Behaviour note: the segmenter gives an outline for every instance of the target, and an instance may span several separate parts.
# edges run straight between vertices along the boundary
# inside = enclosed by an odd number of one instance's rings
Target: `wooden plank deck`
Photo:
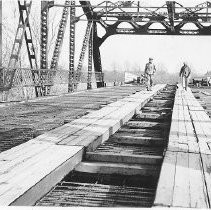
[[[72,121],[85,115],[93,111],[99,110],[103,106],[116,101],[123,98],[123,97],[128,96],[144,89],[143,86],[123,86],[119,87],[115,87],[105,88],[96,89],[73,93],[66,94],[58,96],[53,96],[45,97],[23,102],[7,103],[0,103],[0,152],[4,151],[18,145],[23,143],[44,133],[47,131],[54,129]]]
[[[159,180],[155,199],[154,206],[163,207],[172,207],[195,208],[211,208],[211,176],[210,172],[211,160],[210,140],[211,134],[211,120],[197,100],[194,97],[190,89],[186,92],[179,86],[176,93],[169,138],[169,142],[162,166]]]
[[[39,136],[25,143],[8,150],[0,153],[0,205],[32,205],[45,194],[80,162],[82,158],[84,149],[92,151],[92,149],[96,147],[103,141],[107,140],[121,125],[129,120],[134,114],[138,110],[157,92],[165,87],[165,85],[156,85],[153,89],[153,91],[142,91],[111,104],[99,110],[93,112],[89,114]],[[143,169],[138,167],[134,169],[134,173],[148,173],[148,169]],[[126,174],[127,170],[123,165],[119,170],[123,170]]]

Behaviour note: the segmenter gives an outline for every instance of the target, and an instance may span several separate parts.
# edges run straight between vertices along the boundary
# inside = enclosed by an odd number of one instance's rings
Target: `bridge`
[[[96,207],[171,207],[194,208],[211,208],[211,153],[210,88],[205,90],[199,87],[188,87],[187,91],[183,90],[180,84],[154,84],[151,91],[146,91],[145,85],[136,84],[111,86],[105,79],[101,61],[100,46],[109,36],[117,34],[195,36],[206,36],[211,35],[210,16],[211,3],[207,2],[191,7],[186,7],[174,1],[168,1],[159,7],[152,6],[148,7],[144,6],[140,2],[130,1],[120,1],[116,2],[104,1],[94,5],[87,1],[65,1],[65,4],[59,4],[55,1],[41,1],[40,60],[38,61],[30,24],[30,13],[33,2],[17,2],[20,17],[11,52],[8,67],[2,65],[2,6],[6,1],[0,1],[0,43],[1,48],[0,95],[1,100],[0,109],[0,206],[60,206],[73,207],[77,206]],[[62,15],[50,66],[48,60],[49,13],[52,7],[62,7]],[[58,65],[68,19],[70,21],[69,46],[69,71],[60,70]],[[87,25],[77,67],[75,63],[75,50],[76,46],[75,27],[79,21],[86,21]],[[22,68],[19,62],[24,39],[30,67]],[[188,23],[193,23],[198,29],[184,29],[183,26]],[[97,33],[99,25],[105,29],[106,33],[101,37]],[[88,65],[87,72],[81,71],[88,51],[87,61]],[[123,28],[119,25],[126,22],[130,24],[131,28]],[[79,7],[83,13],[78,13]]]

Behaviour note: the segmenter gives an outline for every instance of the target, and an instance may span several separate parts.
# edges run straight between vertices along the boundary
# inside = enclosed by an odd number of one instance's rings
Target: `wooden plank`
[[[186,208],[190,207],[190,194],[189,175],[189,167],[188,163],[189,159],[189,154],[184,152],[178,152],[177,154],[177,158],[175,176],[175,182],[174,186],[173,199],[172,206],[175,207],[182,207]]]
[[[196,111],[190,111],[193,121],[195,132],[197,137],[200,150],[201,153],[206,154],[211,154],[211,152],[207,142],[207,137],[204,132],[203,127],[201,127],[201,123],[198,120],[198,118],[196,114]]]
[[[166,141],[166,140],[162,138],[150,137],[140,137],[126,136],[119,135],[119,137],[116,135],[115,135],[111,137],[112,141],[118,143],[133,145],[148,145],[153,146],[151,145],[157,146],[161,146],[165,145]]]
[[[8,163],[8,168],[9,169],[5,168],[0,175],[0,182],[2,183],[6,183],[6,185],[3,184],[0,190],[0,194],[2,193],[10,187],[11,186],[7,184],[7,182],[12,183],[18,179],[22,179],[23,177],[27,175],[28,169],[39,160],[40,160],[45,157],[45,152],[47,152],[52,145],[46,144],[47,147],[39,153],[33,154],[29,157],[24,157],[24,159],[23,160],[18,162],[12,166],[9,164]],[[24,153],[20,153],[20,157],[22,154]]]
[[[209,208],[209,203],[207,195],[207,191],[204,178],[203,169],[202,165],[201,160],[200,154],[189,153],[189,173],[190,191],[190,207],[193,208]]]
[[[175,176],[176,166],[176,160],[177,152],[173,152],[167,151],[165,155],[161,170],[155,197],[154,206],[168,207],[172,206],[173,197],[174,189]]]
[[[141,135],[141,133],[149,133],[154,136],[158,136],[158,135],[160,136],[162,132],[163,131],[157,130],[150,130],[146,128],[134,129],[132,129],[128,128],[124,126],[122,127],[118,130],[118,133],[122,133],[123,136],[125,132],[127,135],[128,133],[131,134],[137,135]]]
[[[164,120],[164,119],[168,120],[168,116],[164,116],[163,114],[157,113],[159,114],[155,113],[141,113],[136,115],[136,119],[149,119],[156,120],[154,119],[159,120]]]
[[[133,120],[135,121],[129,121],[129,122],[125,124],[127,126],[137,128],[144,128],[148,127],[153,128],[164,128],[168,126],[168,124],[166,123],[155,122],[141,121],[137,121]]]
[[[29,160],[27,160],[22,164],[16,167],[22,168],[22,172],[17,172],[14,176],[9,179],[7,179],[10,173],[14,173],[11,170],[9,171],[5,181],[1,182],[0,205],[11,205],[12,203],[18,205],[18,204],[25,205],[32,205],[36,200],[47,192],[59,181],[77,164],[81,161],[82,157],[82,147],[71,147],[55,145],[51,145],[47,150],[43,152],[39,155],[33,157]],[[43,178],[47,178],[50,182],[45,183],[45,187],[40,183],[41,189],[39,187],[33,190],[32,188],[37,184],[43,181]],[[55,175],[53,175],[55,170],[60,171],[58,176],[57,171]],[[29,189],[30,191],[30,196],[26,194]],[[51,182],[49,179],[48,175],[51,175]],[[66,166],[60,169],[58,169],[62,166]],[[5,173],[3,178],[1,174],[2,179],[5,177]],[[21,201],[19,204],[19,199]],[[28,199],[23,198],[27,197]]]
[[[205,146],[203,138],[204,133],[202,127],[200,127],[199,118],[197,118],[197,115],[201,109],[198,105],[195,108],[193,103],[194,99],[189,95],[187,98],[187,93],[183,93],[179,88],[176,93],[174,107],[173,111],[171,128],[170,132],[168,150],[164,159],[164,160],[159,181],[154,205],[159,206],[179,207],[204,208],[209,208],[208,202],[206,185],[205,183],[202,166],[200,160],[199,147],[200,146],[202,152],[206,152],[207,148]],[[199,141],[199,146],[198,145],[197,140],[194,133],[194,128],[189,114],[193,117],[193,122],[195,126]],[[163,169],[166,165],[166,158],[168,158],[170,163],[168,168]],[[190,108],[191,105],[190,113],[189,112],[188,107]],[[176,152],[178,151],[186,151],[184,152]],[[169,158],[169,154],[171,154],[170,158]],[[172,152],[168,151],[171,150]]]
[[[71,146],[77,145],[81,145],[79,144],[85,140],[92,138],[93,141],[93,138],[92,137],[96,138],[100,135],[96,134],[96,135],[91,131],[81,130],[77,132],[77,133],[70,136],[66,138],[59,142],[58,143],[58,144],[63,145],[73,145]]]
[[[81,124],[88,125],[83,128],[71,134],[73,135],[63,138],[61,142],[60,140],[60,144],[64,144],[66,141],[68,145],[79,145],[88,146],[93,142],[91,141],[95,141],[96,146],[96,142],[101,143],[105,141],[109,138],[109,136],[113,134],[126,122],[135,114],[135,111],[138,106],[140,106],[140,103],[134,102],[129,102],[127,101],[121,104],[122,106],[117,108],[119,109],[118,110],[114,109],[112,109],[116,111],[114,115],[114,111],[108,114],[104,117],[95,121],[92,117],[89,122],[89,116],[86,116],[86,118],[82,118],[74,121],[70,124],[70,127],[77,123],[81,125]],[[86,131],[89,134],[87,135]],[[99,141],[101,140],[102,142]]]
[[[21,144],[15,147],[11,148],[11,149],[0,153],[0,161],[9,160],[13,159],[13,156],[15,159],[15,157],[19,156],[20,150],[22,153],[23,149],[26,149],[36,142],[35,140],[29,140],[29,141],[23,144]],[[12,157],[11,155],[12,153]]]
[[[1,160],[0,161],[0,173],[5,173],[8,171],[9,171],[26,160],[29,159],[34,156],[41,153],[47,149],[50,145],[47,143],[40,143],[35,142],[29,146],[28,147],[23,149],[16,154],[11,153],[10,157],[9,154],[7,159],[6,157]]]
[[[206,186],[206,187],[207,193],[206,191],[208,198],[210,206],[211,205],[210,203],[211,199],[211,155],[203,154],[201,154],[202,162],[203,169],[205,182]],[[211,208],[211,206],[208,207]]]
[[[14,154],[11,152],[6,152],[8,162],[11,160],[13,161],[6,164],[3,172],[0,176],[1,187],[0,192],[0,204],[5,205],[33,205],[35,201],[42,197],[47,192],[71,170],[81,161],[84,146],[76,146],[58,145],[57,143],[65,139],[70,138],[71,135],[76,136],[77,142],[74,143],[84,145],[92,144],[96,146],[99,142],[99,138],[102,141],[106,139],[121,126],[123,122],[127,120],[134,114],[134,110],[140,108],[141,103],[130,99],[126,101],[119,107],[106,107],[101,110],[94,112],[54,130],[35,138],[30,144],[26,142],[26,153],[21,157],[23,145],[13,150]],[[98,171],[112,173],[114,172],[126,174],[140,174],[148,176],[158,176],[156,167],[154,166],[142,165],[123,165],[119,163],[116,171],[116,164],[110,165],[97,166],[95,165],[90,167],[89,163],[84,165],[83,170],[89,169]],[[159,89],[164,87],[164,85],[157,85],[151,93],[147,93],[144,99],[156,93]],[[5,162],[3,154],[1,161]],[[43,145],[43,149],[39,146],[39,145]],[[32,142],[35,141],[38,146]],[[118,108],[120,112],[116,112]],[[87,133],[89,134],[87,139]],[[28,151],[33,151],[32,153]]]
[[[156,178],[159,174],[159,169],[157,166],[151,165],[144,165],[132,164],[134,165],[128,164],[113,163],[101,162],[81,162],[80,164],[76,166],[75,171],[90,173],[94,173],[111,174],[131,175],[153,176],[156,176]]]
[[[128,163],[133,164],[131,163],[138,164],[161,164],[163,158],[162,156],[150,155],[145,155],[121,154],[109,152],[99,152],[101,153],[95,152],[87,152],[86,155],[86,160],[89,161],[97,161],[95,162],[101,161],[105,162],[124,163]]]
[[[43,177],[40,182],[38,182],[25,193],[22,195],[12,203],[11,204],[11,205],[18,206],[32,206],[48,192],[52,189],[53,185],[54,186],[64,178],[78,163],[81,162],[83,151],[81,150],[69,159],[50,172],[47,176]]]
[[[199,153],[199,147],[196,136],[195,135],[193,126],[192,121],[190,117],[190,112],[189,114],[188,107],[186,106],[184,107],[185,113],[184,112],[185,122],[186,132],[188,144],[188,149],[189,153]]]

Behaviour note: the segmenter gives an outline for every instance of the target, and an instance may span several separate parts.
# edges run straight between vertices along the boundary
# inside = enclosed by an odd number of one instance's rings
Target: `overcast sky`
[[[118,70],[123,71],[125,70],[125,66],[137,64],[142,70],[149,57],[153,57],[156,65],[162,64],[167,68],[169,72],[177,72],[184,61],[188,62],[194,69],[197,73],[206,73],[208,70],[211,71],[211,57],[210,53],[211,45],[211,37],[203,36],[159,36],[131,35],[113,35],[106,40],[100,48],[101,52],[103,69],[109,70],[113,70],[114,63],[118,66]],[[82,44],[82,42],[85,31],[86,22],[83,21],[76,24],[76,65],[77,63],[79,54]],[[61,56],[59,63],[68,69],[68,32],[68,28],[67,28]],[[14,18],[9,10],[16,0],[11,1],[3,0],[3,18],[7,16],[7,21],[13,21]],[[166,2],[162,0],[142,0],[141,4],[145,6],[161,6]],[[201,0],[180,0],[179,2],[185,6],[194,6],[205,1]],[[32,13],[37,14],[37,18],[40,19],[39,1],[33,0],[33,4]],[[62,10],[60,7],[58,15],[58,22],[60,19]],[[50,11],[52,13],[59,10],[53,7]],[[90,1],[94,4],[101,2],[99,1]],[[63,0],[58,0],[55,2],[63,3]],[[51,55],[49,55],[49,60],[51,60]],[[85,65],[87,65],[87,61],[85,61]],[[5,1],[8,2],[6,5]]]

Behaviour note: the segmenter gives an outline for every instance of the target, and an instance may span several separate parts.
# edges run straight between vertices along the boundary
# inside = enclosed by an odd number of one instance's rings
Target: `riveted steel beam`
[[[170,25],[171,32],[174,32],[175,30],[174,26],[175,12],[175,2],[173,1],[168,1],[166,2],[168,13],[168,14]]]
[[[47,69],[48,67],[48,36],[49,18],[49,9],[48,4],[49,6],[49,1],[41,1],[41,38],[40,55],[40,68],[43,69]]]
[[[0,69],[2,66],[2,0],[0,0]]]
[[[68,88],[68,92],[70,92],[74,91],[75,86],[76,82],[75,73],[75,61],[74,63],[75,55],[75,22],[73,21],[75,18],[75,14],[76,10],[75,7],[71,7],[70,10],[70,31],[69,48],[69,73]],[[71,1],[71,6],[73,6],[75,5],[75,1]]]
[[[54,50],[50,68],[53,69],[57,69],[58,65],[59,58],[61,50],[64,37],[66,27],[67,23],[68,16],[69,12],[69,8],[66,6],[70,5],[70,1],[68,0],[66,0],[65,3],[66,7],[63,8],[62,17],[60,21],[59,27],[57,35],[57,37]]]
[[[91,82],[92,78],[92,69],[93,65],[92,61],[93,57],[93,26],[92,24],[92,29],[91,29],[89,41],[88,52],[88,69],[87,84],[87,89],[91,89],[92,87],[92,82],[91,84],[92,80]]]

